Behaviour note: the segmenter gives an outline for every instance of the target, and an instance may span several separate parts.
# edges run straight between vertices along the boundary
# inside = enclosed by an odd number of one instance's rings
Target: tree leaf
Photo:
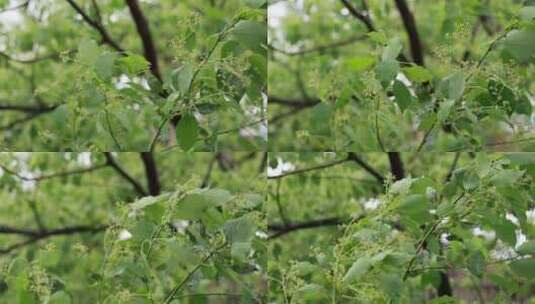
[[[199,130],[198,124],[195,118],[192,114],[188,112],[182,115],[181,119],[176,128],[176,133],[177,141],[180,147],[185,151],[189,151],[194,145],[197,140],[198,134],[198,128]]]
[[[535,241],[533,240],[529,241],[528,241],[519,246],[520,247],[516,250],[519,254],[526,255],[526,254],[535,255]]]
[[[183,66],[173,71],[172,75],[173,79],[173,83],[174,89],[178,91],[183,95],[187,93],[190,87],[194,72],[193,65],[190,63],[185,63]]]
[[[363,275],[371,268],[373,262],[371,258],[367,256],[363,256],[356,260],[348,270],[343,278],[343,282],[347,284],[349,284],[360,278]]]
[[[118,59],[117,61],[122,70],[129,74],[133,75],[137,75],[149,69],[150,63],[142,56],[135,54],[130,54],[130,55]]]
[[[441,93],[446,99],[455,100],[459,99],[463,94],[465,86],[465,80],[462,71],[458,71],[446,77],[441,81],[440,86]]]
[[[221,205],[232,199],[233,195],[228,191],[220,189],[200,189],[184,197],[178,204],[175,210],[176,217],[180,219],[193,220],[199,219],[203,216],[206,209],[216,207]]]
[[[392,59],[388,59],[382,61],[377,65],[376,70],[377,77],[380,81],[383,86],[383,87],[387,87],[391,82],[397,75],[399,71],[399,64],[396,60]]]
[[[407,87],[400,81],[396,80],[395,80],[393,88],[393,92],[395,97],[396,102],[398,105],[401,111],[404,112],[411,104],[413,99],[411,94]]]
[[[433,76],[430,71],[423,67],[419,66],[413,66],[411,67],[403,68],[403,71],[406,75],[409,80],[416,82],[421,83],[429,81],[433,79]]]
[[[83,64],[91,66],[94,65],[100,53],[100,50],[98,46],[94,40],[88,39],[83,39],[78,46],[78,50],[77,57],[79,61]]]
[[[261,46],[267,44],[267,28],[265,23],[247,20],[242,20],[235,25],[233,32],[233,37],[238,41],[248,48],[256,52],[261,53],[265,53],[265,49]]]
[[[503,42],[504,47],[514,58],[520,62],[526,62],[532,58],[535,53],[535,30],[531,29],[518,29],[510,31],[504,39]]]
[[[511,270],[519,276],[528,279],[533,279],[535,276],[535,259],[533,258],[527,258],[529,259],[524,259],[513,261],[509,264]]]

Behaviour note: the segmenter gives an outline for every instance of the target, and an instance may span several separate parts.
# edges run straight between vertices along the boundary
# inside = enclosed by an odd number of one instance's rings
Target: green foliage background
[[[295,165],[294,169],[271,175],[269,183],[269,201],[268,208],[269,228],[273,233],[269,243],[270,299],[277,303],[532,303],[535,268],[534,254],[535,222],[533,215],[533,197],[535,158],[533,153],[504,154],[462,153],[402,154],[406,177],[398,180],[391,175],[389,159],[382,152],[358,155],[360,163],[342,153],[273,153],[273,159]],[[366,164],[385,178],[384,186],[361,163]],[[449,285],[449,296],[444,292],[445,276]]]
[[[211,151],[222,148],[237,150],[260,150],[266,143],[265,108],[261,93],[266,91],[266,50],[260,46],[266,42],[265,1],[248,0],[208,1],[141,1],[140,7],[153,38],[148,39],[140,34],[125,2],[116,0],[50,1],[32,0],[24,7],[14,6],[23,2],[3,1],[0,5],[0,11],[18,8],[20,22],[1,23],[2,41],[0,57],[0,145],[4,151],[142,151],[162,147],[185,150]],[[154,45],[158,61],[152,63],[145,44],[150,39]],[[75,7],[85,14],[89,22],[75,11]],[[180,116],[187,117],[180,123]]]
[[[266,291],[264,269],[268,266],[265,245],[262,237],[265,226],[263,207],[263,194],[266,186],[264,175],[257,170],[262,159],[260,155],[230,154],[220,156],[210,153],[183,154],[174,152],[158,154],[154,159],[160,170],[161,196],[144,196],[135,192],[131,183],[110,166],[102,154],[50,153],[4,153],[0,155],[1,172],[0,183],[0,303],[224,303],[229,302],[260,303]],[[145,188],[145,169],[138,153],[117,153],[113,157],[120,167]],[[64,228],[80,226],[91,227],[90,231],[42,236],[49,232]],[[65,172],[98,166],[94,171],[66,175]],[[7,227],[27,231],[34,231],[34,235],[7,232]],[[65,175],[54,177],[49,175],[61,172]],[[20,247],[9,249],[18,243]]]
[[[275,151],[412,151],[418,149],[433,151],[490,150],[532,151],[533,128],[532,115],[533,89],[533,56],[535,49],[533,14],[535,4],[531,1],[498,0],[486,1],[473,0],[451,1],[388,1],[305,0],[301,1],[272,1],[268,9],[270,13],[269,32],[269,83],[270,149]],[[409,34],[401,13],[397,6],[398,2],[408,3],[409,13],[414,19],[417,35]],[[409,36],[418,37],[420,47],[415,46]]]

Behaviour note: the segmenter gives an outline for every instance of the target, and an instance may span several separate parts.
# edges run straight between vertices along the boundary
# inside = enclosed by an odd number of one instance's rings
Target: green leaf
[[[459,180],[462,184],[463,188],[466,190],[472,190],[478,187],[480,183],[480,179],[477,173],[476,173],[472,171],[464,171],[463,170],[462,175],[458,175],[459,179]]]
[[[394,83],[393,90],[396,102],[398,105],[401,111],[404,112],[411,104],[413,99],[411,94],[408,88],[400,81],[396,80]]]
[[[135,54],[131,54],[129,55],[121,58],[117,60],[118,63],[122,70],[129,74],[133,75],[137,75],[149,69],[150,63],[142,56]]]
[[[347,66],[354,72],[361,72],[367,70],[372,67],[375,63],[377,59],[373,56],[360,56],[358,57],[354,57],[348,60],[347,61]]]
[[[233,32],[233,37],[238,41],[248,48],[256,52],[260,53],[264,53],[265,49],[261,46],[267,44],[267,28],[265,23],[247,20],[242,20],[235,25]]]
[[[198,134],[198,128],[199,130],[198,124],[195,118],[190,112],[183,114],[176,128],[176,133],[177,141],[180,147],[185,151],[190,150],[194,145],[197,140]]]
[[[467,261],[467,267],[471,273],[478,277],[482,277],[482,276],[485,271],[485,260],[483,256],[480,251],[477,251],[471,255],[470,256]]]
[[[509,245],[509,246],[514,247],[516,244],[516,232],[515,234],[516,227],[513,223],[508,220],[504,218],[501,218],[497,219],[494,225],[494,229],[496,233],[497,237]]]
[[[99,56],[98,57],[95,62],[94,67],[95,71],[100,78],[104,79],[108,79],[112,76],[113,72],[114,63],[117,56],[116,54],[112,53],[106,53]]]
[[[236,242],[250,242],[254,235],[256,230],[256,226],[254,222],[250,218],[246,216],[242,216],[242,217],[228,221],[224,226],[225,235],[229,241],[233,243]]]
[[[523,243],[516,251],[520,254],[525,255],[529,254],[531,255],[535,255],[535,241],[533,240]]]
[[[382,56],[382,60],[384,61],[391,60],[395,60],[398,56],[402,49],[402,44],[400,39],[398,38],[394,38],[396,39],[392,39],[388,45],[384,50]]]
[[[77,57],[79,61],[83,64],[92,66],[93,65],[94,65],[98,58],[100,54],[100,50],[98,46],[95,41],[88,39],[83,39],[78,46],[78,50]]]
[[[387,87],[391,82],[397,75],[399,71],[399,64],[396,60],[392,59],[382,61],[377,65],[376,69],[376,73],[378,78],[383,86],[383,87]]]
[[[397,209],[400,214],[410,217],[413,220],[419,223],[424,222],[429,219],[430,215],[428,211],[429,209],[429,200],[426,195],[420,194],[410,195],[405,198],[399,205]]]
[[[491,182],[495,185],[499,187],[503,187],[510,186],[516,183],[517,181],[524,173],[523,171],[514,170],[510,169],[508,169],[500,171],[491,177]]]
[[[356,260],[348,270],[343,278],[343,282],[346,284],[349,284],[358,279],[368,271],[371,267],[373,263],[372,259],[368,256],[364,256]]]
[[[520,15],[522,19],[528,21],[532,21],[535,17],[535,6],[526,6],[521,9]]]
[[[232,199],[233,195],[229,191],[218,189],[200,189],[188,195],[181,200],[175,210],[176,217],[180,219],[191,220],[195,220],[200,219],[208,208],[217,207]]]
[[[534,258],[530,258],[528,259],[524,259],[513,261],[509,264],[511,270],[519,276],[528,279],[533,279],[535,276],[535,260]]]
[[[173,82],[174,89],[178,91],[183,95],[188,93],[191,83],[193,77],[194,71],[193,65],[190,63],[185,63],[183,66],[177,69],[172,72]]]
[[[297,263],[291,267],[291,271],[297,275],[300,276],[305,276],[310,274],[319,269],[318,265],[313,264],[307,261],[303,262],[301,262]]]
[[[535,163],[535,153],[534,153],[528,152],[530,153],[506,153],[505,156],[511,163],[511,164],[523,166],[521,165],[534,165]]]
[[[440,103],[440,107],[438,112],[437,115],[438,122],[442,124],[443,123],[449,118],[451,111],[451,110],[455,103],[454,100],[445,100]]]
[[[399,275],[395,274],[386,274],[381,277],[381,284],[386,293],[392,300],[400,298],[404,288],[404,284],[401,277]]]
[[[71,297],[64,291],[58,291],[51,295],[46,304],[68,304],[72,303],[71,301]]]
[[[419,66],[410,66],[412,67],[403,68],[403,71],[406,75],[408,79],[414,82],[415,82],[421,83],[429,81],[433,79],[433,76],[430,71],[423,67]]]
[[[446,99],[455,100],[459,99],[463,94],[465,86],[465,81],[463,73],[459,71],[448,76],[443,79],[439,85],[441,93]]]
[[[511,54],[514,58],[520,62],[526,62],[532,58],[535,53],[535,30],[531,29],[521,29],[510,31],[503,41],[503,44],[506,51]]]

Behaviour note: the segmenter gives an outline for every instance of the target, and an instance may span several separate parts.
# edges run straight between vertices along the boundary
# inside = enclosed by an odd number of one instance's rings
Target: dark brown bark
[[[388,152],[388,154],[391,170],[392,175],[394,176],[395,180],[400,180],[404,178],[405,177],[405,173],[402,160],[399,152]]]
[[[156,163],[153,156],[152,152],[141,152],[140,155],[144,164],[147,181],[149,192],[149,194],[154,196],[159,195],[161,191],[160,186],[159,177]]]
[[[421,66],[425,65],[424,64],[423,48],[421,43],[416,24],[414,17],[407,4],[405,0],[395,0],[397,8],[400,13],[404,26],[408,35],[410,45],[411,55],[415,63]]]
[[[162,79],[159,69],[158,61],[157,57],[157,53],[147,20],[144,15],[141,9],[137,0],[125,0],[136,26],[139,35],[142,41],[144,51],[144,55],[147,60],[151,65],[150,68],[153,75],[161,81]]]

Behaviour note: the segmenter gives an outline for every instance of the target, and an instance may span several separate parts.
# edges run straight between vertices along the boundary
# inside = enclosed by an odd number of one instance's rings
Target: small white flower
[[[124,229],[120,231],[118,238],[118,240],[122,241],[130,239],[132,236],[132,235],[128,230]]]

